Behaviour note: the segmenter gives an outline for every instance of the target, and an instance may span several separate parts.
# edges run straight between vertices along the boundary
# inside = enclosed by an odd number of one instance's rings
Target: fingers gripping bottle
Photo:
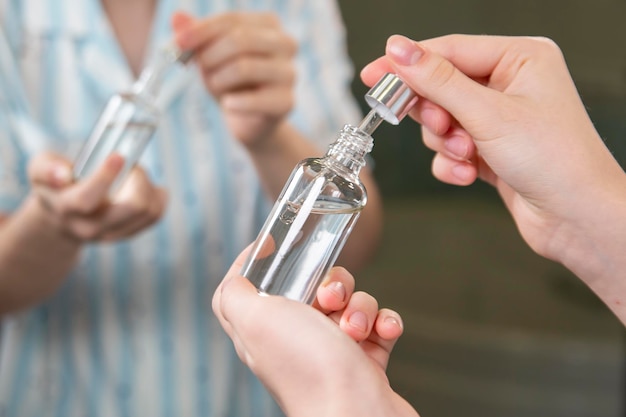
[[[323,157],[305,159],[296,166],[260,232],[242,269],[242,274],[252,282],[261,294],[278,295],[309,304],[315,299],[317,289],[323,278],[335,261],[367,201],[366,191],[359,178],[360,169],[367,163],[365,158],[373,146],[372,134],[383,120],[397,125],[417,100],[417,96],[394,74],[387,74],[364,96],[372,110],[357,127],[348,124],[340,131],[337,140],[331,144]]]
[[[125,164],[111,188],[112,193],[123,182],[130,169],[134,166],[152,137],[157,126],[160,112],[155,103],[163,79],[166,73],[179,63],[186,63],[192,55],[189,51],[180,51],[173,43],[160,50],[155,62],[144,69],[137,80],[131,87],[129,91],[116,94],[110,98],[95,125],[90,135],[77,156],[74,166],[74,178],[81,179],[90,175],[99,168],[107,157],[112,153],[116,153],[125,158]]]

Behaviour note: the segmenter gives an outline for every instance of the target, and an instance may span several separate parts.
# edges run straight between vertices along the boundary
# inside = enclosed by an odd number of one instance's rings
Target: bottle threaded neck
[[[339,136],[335,142],[331,144],[326,154],[326,156],[338,162],[354,174],[358,175],[359,171],[366,163],[365,156],[373,149],[373,138],[368,134],[356,127],[347,123],[340,132]]]

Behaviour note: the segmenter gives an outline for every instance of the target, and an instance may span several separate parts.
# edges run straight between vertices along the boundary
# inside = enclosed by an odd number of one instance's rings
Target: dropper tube
[[[358,124],[358,129],[367,134],[370,135],[374,132],[379,125],[383,122],[384,118],[378,113],[376,109],[372,109],[363,119],[359,125]]]

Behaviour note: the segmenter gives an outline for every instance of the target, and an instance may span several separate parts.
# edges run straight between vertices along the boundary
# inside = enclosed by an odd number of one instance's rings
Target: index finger
[[[355,286],[355,280],[351,273],[342,267],[336,266],[330,269],[317,291],[317,295],[313,303],[313,307],[319,310],[323,313],[327,315],[332,312],[344,309],[353,293]]]
[[[386,51],[386,56],[395,73],[407,83],[419,96],[427,99],[444,108],[467,129],[481,127],[480,121],[490,118],[501,106],[500,101],[505,100],[497,90],[487,87],[482,83],[475,81],[476,77],[481,78],[482,72],[473,72],[469,75],[460,70],[453,62],[447,59],[442,55],[420,43],[399,35],[393,35],[387,40]],[[499,79],[501,85],[506,84],[507,80],[516,75],[516,70],[522,63],[518,58],[516,67],[509,67],[505,65]],[[478,55],[470,59],[470,64],[481,60]],[[464,36],[457,39],[466,39]],[[513,51],[513,57],[517,56]]]
[[[535,50],[532,43],[543,38],[481,35],[461,35],[455,34],[419,41],[422,45],[446,59],[467,76],[471,78],[482,78],[489,77],[506,56],[512,52],[516,53],[531,52]],[[365,81],[374,83],[383,73],[393,71],[394,66],[383,56],[365,66],[362,72]],[[530,42],[522,42],[526,39]]]
[[[220,14],[212,17],[201,19],[197,19],[193,22],[186,25],[180,32],[176,34],[175,39],[180,48],[184,50],[194,50],[204,44],[212,42],[242,22],[249,26],[273,26],[276,22],[276,18],[273,14],[267,13],[256,13],[231,12]]]

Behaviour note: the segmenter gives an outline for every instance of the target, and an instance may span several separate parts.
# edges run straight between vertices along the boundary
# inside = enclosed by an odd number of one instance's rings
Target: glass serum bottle
[[[115,191],[122,183],[143,152],[155,132],[161,114],[155,103],[164,77],[173,67],[180,63],[185,63],[191,58],[191,53],[187,51],[182,51],[172,44],[161,49],[158,54],[154,63],[143,70],[137,80],[127,92],[118,93],[110,98],[86,141],[75,160],[74,167],[74,178],[79,180],[90,175],[98,169],[110,154],[116,153],[124,157],[125,164],[111,188],[111,192]]]
[[[366,164],[366,156],[373,148],[373,139],[371,135],[383,120],[397,125],[417,100],[417,96],[394,74],[387,74],[364,96],[372,110],[357,126],[345,125],[336,140],[322,157],[305,159],[296,166],[262,228],[241,271],[242,275],[253,283],[260,294],[279,295],[308,304],[314,301],[317,289],[327,272],[333,265],[367,201],[367,193],[359,178],[360,169]]]

